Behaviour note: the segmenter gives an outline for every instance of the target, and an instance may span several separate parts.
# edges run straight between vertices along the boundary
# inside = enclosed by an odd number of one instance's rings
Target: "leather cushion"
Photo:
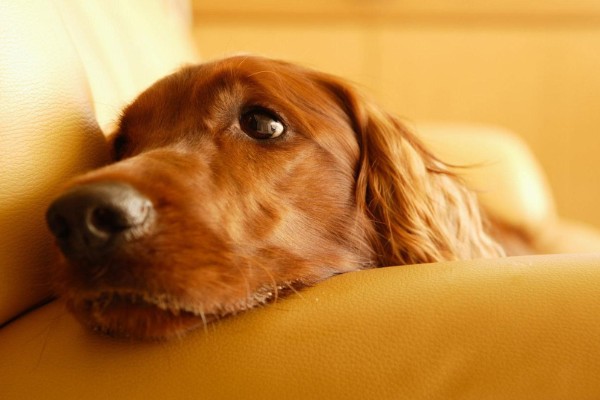
[[[259,399],[451,399],[597,399],[600,392],[600,330],[598,284],[600,277],[600,254],[526,257],[384,268],[341,275],[273,304],[200,329],[179,340],[163,343],[144,343],[116,340],[86,331],[55,302],[0,330],[0,358],[1,398],[36,398],[42,392],[45,399],[84,398],[88,399],[175,398],[231,399],[236,398]]]

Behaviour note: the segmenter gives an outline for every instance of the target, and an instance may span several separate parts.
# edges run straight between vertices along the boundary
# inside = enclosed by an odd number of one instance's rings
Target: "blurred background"
[[[192,6],[195,36],[202,59],[207,60],[239,52],[250,52],[294,61],[345,77],[353,81],[406,121],[465,122],[503,126],[519,134],[531,148],[546,172],[555,195],[559,213],[566,217],[587,222],[600,228],[600,156],[600,0],[321,0],[283,1],[194,0]]]

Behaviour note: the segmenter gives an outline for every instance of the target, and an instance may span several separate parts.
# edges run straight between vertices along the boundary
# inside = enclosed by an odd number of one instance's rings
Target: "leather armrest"
[[[600,233],[596,228],[583,223],[562,218],[559,218],[554,221],[548,223],[544,230],[540,231],[536,238],[535,246],[540,252],[545,254],[568,253],[593,253],[600,252]]]
[[[72,398],[101,399],[163,398],[356,399],[508,398],[513,399],[596,399],[600,393],[600,295],[600,255],[564,255],[465,261],[378,269],[341,275],[276,303],[200,329],[179,340],[163,343],[144,343],[115,340],[83,330],[56,301],[0,330],[0,373],[0,399],[29,398],[61,399]]]
[[[509,226],[515,227],[535,238],[546,227],[548,222],[556,218],[556,209],[551,190],[541,167],[523,140],[511,132],[504,129],[486,125],[468,124],[430,124],[418,124],[417,130],[428,145],[443,161],[466,168],[457,168],[457,171],[471,189],[477,192],[483,207],[496,219]]]

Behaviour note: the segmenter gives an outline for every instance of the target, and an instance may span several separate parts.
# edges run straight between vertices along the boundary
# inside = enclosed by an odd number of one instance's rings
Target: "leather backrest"
[[[102,127],[108,132],[112,121],[117,119],[120,108],[151,82],[184,63],[198,60],[182,23],[176,23],[176,12],[168,12],[173,2],[136,0],[127,2],[112,0],[61,1],[32,0],[0,3],[0,279],[0,325],[48,296],[50,292],[48,268],[54,257],[52,241],[45,228],[44,213],[50,200],[69,177],[108,161]]]
[[[55,0],[66,28],[83,64],[92,92],[98,122],[105,132],[110,132],[122,108],[144,89],[161,77],[174,71],[186,64],[200,62],[191,35],[191,13],[187,0],[90,0],[75,2],[68,0]]]

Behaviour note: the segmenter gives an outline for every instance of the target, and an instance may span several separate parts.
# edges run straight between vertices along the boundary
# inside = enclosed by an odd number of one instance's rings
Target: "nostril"
[[[71,229],[68,222],[66,218],[58,213],[54,210],[50,210],[47,216],[48,226],[50,230],[58,239],[63,240],[67,239],[70,234]]]
[[[111,208],[105,207],[101,207],[92,210],[88,223],[90,227],[99,231],[108,233],[112,232],[116,233],[128,227],[121,223],[117,211]]]
[[[111,235],[119,233],[128,228],[128,226],[120,222],[121,218],[117,209],[106,207],[100,207],[89,210],[85,223],[87,230],[99,239],[108,239]]]
[[[117,202],[93,208],[89,214],[87,223],[89,228],[100,234],[115,234],[129,229],[133,227],[141,225],[147,219],[151,206],[150,202],[143,198],[131,198],[123,202]]]

